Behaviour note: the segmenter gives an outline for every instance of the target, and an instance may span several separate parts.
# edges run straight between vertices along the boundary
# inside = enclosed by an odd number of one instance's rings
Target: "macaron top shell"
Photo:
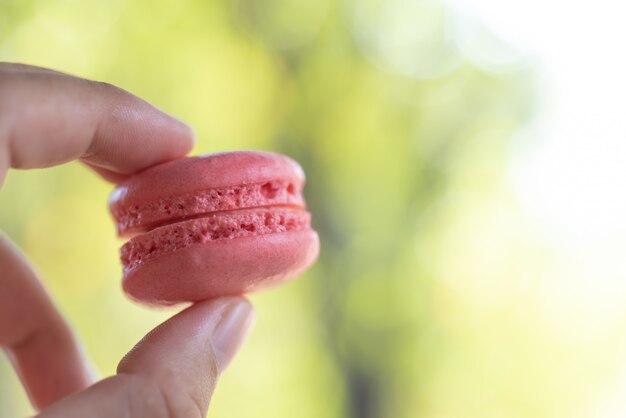
[[[256,151],[237,151],[203,155],[169,162],[148,169],[120,183],[110,196],[109,207],[118,226],[118,231],[121,236],[128,236],[149,230],[173,219],[183,219],[211,212],[236,209],[280,205],[304,208],[305,204],[301,194],[305,179],[303,170],[294,160],[279,154]]]
[[[156,199],[164,195],[177,195],[202,190],[225,187],[242,184],[247,184],[283,178],[292,178],[300,184],[305,180],[304,172],[298,163],[286,156],[274,153],[257,151],[234,151],[196,156],[172,161],[152,167],[136,175],[121,183],[110,196],[109,205],[113,208],[120,205],[126,205],[141,201]]]

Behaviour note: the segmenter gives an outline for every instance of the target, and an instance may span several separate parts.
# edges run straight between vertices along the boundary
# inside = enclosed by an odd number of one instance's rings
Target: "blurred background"
[[[623,6],[609,0],[589,2],[486,0],[159,0],[0,0],[0,60],[33,64],[119,85],[191,124],[199,140],[193,153],[249,148],[283,152],[300,161],[308,174],[306,195],[323,243],[320,261],[308,274],[278,290],[251,296],[258,310],[258,324],[248,344],[225,375],[214,397],[209,417],[387,418],[626,417],[626,119],[624,115],[626,93]],[[118,361],[146,332],[175,311],[142,308],[125,299],[120,288],[119,242],[105,204],[112,187],[76,163],[42,171],[10,172],[0,195],[0,228],[23,248],[44,276],[49,289],[82,338],[100,374],[112,374]],[[6,359],[0,359],[0,418],[33,413]]]

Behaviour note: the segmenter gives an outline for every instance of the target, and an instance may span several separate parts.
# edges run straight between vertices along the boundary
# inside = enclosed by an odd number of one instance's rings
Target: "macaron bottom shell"
[[[270,288],[290,280],[311,266],[317,258],[319,251],[319,239],[317,233],[310,229],[218,240],[191,245],[159,256],[134,268],[124,271],[123,290],[132,298],[145,304],[162,305],[205,300],[230,295],[236,295]]]

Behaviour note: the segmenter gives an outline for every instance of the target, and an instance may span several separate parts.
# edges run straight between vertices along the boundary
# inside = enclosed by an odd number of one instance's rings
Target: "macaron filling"
[[[291,180],[279,180],[217,188],[142,202],[113,205],[111,209],[117,224],[119,234],[123,236],[146,231],[174,222],[192,218],[211,212],[250,208],[274,206],[284,206],[300,208],[304,207],[304,200],[301,194],[303,183]]]
[[[131,270],[145,262],[162,254],[178,250],[192,245],[244,237],[303,230],[310,228],[311,215],[304,210],[286,207],[273,207],[269,208],[246,209],[206,214],[206,216],[162,226],[135,237],[128,241],[121,249],[121,258],[125,270]]]

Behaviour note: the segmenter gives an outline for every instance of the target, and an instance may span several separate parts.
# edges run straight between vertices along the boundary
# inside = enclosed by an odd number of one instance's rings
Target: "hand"
[[[245,299],[234,297],[199,303],[184,310],[152,331],[128,353],[118,366],[117,375],[93,384],[93,376],[69,327],[55,307],[26,260],[9,240],[0,234],[0,341],[22,381],[34,406],[42,410],[40,418],[105,417],[162,418],[205,417],[218,374],[225,368],[247,335],[254,318],[252,307]],[[78,158],[108,180],[117,181],[141,169],[185,155],[193,146],[193,135],[188,127],[128,93],[112,86],[80,79],[45,69],[15,64],[0,63],[0,186],[9,167],[21,169],[47,167]]]

